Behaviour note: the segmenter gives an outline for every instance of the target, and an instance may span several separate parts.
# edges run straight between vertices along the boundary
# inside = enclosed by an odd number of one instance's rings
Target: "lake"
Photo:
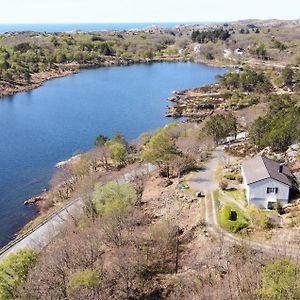
[[[92,147],[96,136],[100,133],[111,137],[115,131],[120,131],[130,140],[137,138],[144,131],[155,129],[173,120],[164,117],[168,103],[166,99],[170,96],[173,90],[190,88],[214,82],[216,75],[223,75],[227,70],[223,68],[216,68],[193,63],[155,63],[120,67],[112,67],[84,70],[78,74],[48,81],[40,88],[30,91],[3,98],[0,102],[0,243],[1,247],[12,238],[15,232],[23,226],[36,215],[35,207],[24,207],[23,201],[42,191],[47,185],[57,162],[67,159],[78,151],[86,151]]]

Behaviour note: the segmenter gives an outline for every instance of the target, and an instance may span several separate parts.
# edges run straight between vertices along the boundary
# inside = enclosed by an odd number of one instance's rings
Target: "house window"
[[[273,193],[278,194],[278,188],[276,187],[267,187],[267,194]]]

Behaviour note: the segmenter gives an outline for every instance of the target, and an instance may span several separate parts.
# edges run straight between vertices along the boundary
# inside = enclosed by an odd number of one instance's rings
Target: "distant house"
[[[224,58],[228,59],[228,57],[229,59],[232,53],[231,50],[225,49],[223,53]]]
[[[264,156],[258,156],[245,161],[241,165],[241,170],[243,178],[243,184],[245,188],[248,204],[254,204],[258,207],[264,209],[273,209],[276,202],[280,201],[283,206],[289,202],[289,196],[293,181],[293,175],[287,166],[274,161]]]
[[[243,55],[245,51],[243,48],[236,48],[234,52],[235,52],[235,54],[239,55]]]
[[[199,44],[195,46],[194,47],[194,52],[196,53],[200,53],[201,51],[201,45]]]
[[[183,48],[181,49],[179,49],[178,53],[181,55],[185,53],[185,49]]]

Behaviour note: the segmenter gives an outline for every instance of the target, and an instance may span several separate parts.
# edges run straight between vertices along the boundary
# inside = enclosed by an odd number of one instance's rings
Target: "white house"
[[[193,50],[194,50],[195,53],[200,53],[201,51],[201,46],[202,45],[198,44],[196,45],[195,45]]]
[[[293,181],[293,176],[288,167],[263,156],[257,156],[241,163],[241,170],[243,178],[243,184],[246,191],[246,197],[249,204],[255,204],[257,207],[265,209],[273,209],[276,202],[280,201],[282,205],[288,204],[290,191]]]
[[[224,58],[229,59],[232,53],[232,51],[227,49],[226,48],[223,52],[223,54]]]
[[[244,49],[242,48],[236,48],[234,52],[235,52],[235,54],[239,55],[243,55],[244,53]]]
[[[178,54],[182,55],[183,54],[185,53],[185,49],[184,48],[180,48],[182,49],[179,49]]]

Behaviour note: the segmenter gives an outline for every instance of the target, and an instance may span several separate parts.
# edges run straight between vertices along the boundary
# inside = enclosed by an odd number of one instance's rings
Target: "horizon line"
[[[132,22],[126,21],[116,21],[102,22],[98,21],[92,22],[84,22],[80,21],[78,22],[74,21],[70,22],[1,22],[0,20],[0,25],[42,25],[40,24],[47,25],[51,25],[58,24],[62,25],[73,24],[155,24],[160,24],[175,23],[180,25],[181,24],[188,24],[209,23],[223,23],[230,22],[253,21],[268,21],[272,20],[283,21],[296,21],[300,20],[300,18],[296,19],[286,19],[270,18],[266,19],[252,18],[248,18],[246,19],[233,20],[229,20],[201,21],[136,21]]]

